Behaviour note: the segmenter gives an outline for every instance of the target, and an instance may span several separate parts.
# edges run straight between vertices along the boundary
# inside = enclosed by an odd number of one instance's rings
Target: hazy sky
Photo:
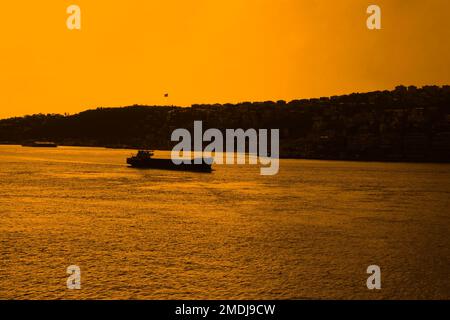
[[[31,113],[72,113],[90,108],[136,104],[164,104],[189,105],[193,103],[216,103],[305,98],[353,92],[392,88],[398,84],[450,84],[450,1],[446,0],[146,0],[107,1],[103,0],[74,0],[32,1],[16,0],[2,2],[0,9],[0,118]],[[366,28],[366,10],[369,4],[378,4],[382,10],[382,31],[371,31]],[[82,31],[70,31],[66,26],[66,8],[72,4],[80,5],[82,15]],[[171,95],[168,99],[164,98],[165,91]]]

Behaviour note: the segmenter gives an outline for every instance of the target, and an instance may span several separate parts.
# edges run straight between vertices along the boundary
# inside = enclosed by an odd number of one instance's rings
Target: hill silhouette
[[[280,129],[280,151],[283,158],[299,158],[396,161],[450,161],[450,86],[426,86],[422,88],[399,86],[394,90],[364,93],[290,101],[245,102],[233,104],[194,105],[190,107],[158,106],[133,106],[117,108],[101,108],[86,111],[73,115],[39,114],[0,120],[0,142],[11,144],[19,144],[33,140],[49,140],[63,145],[132,148],[171,149],[173,144],[170,140],[171,132],[177,128],[192,129],[194,120],[202,120],[204,128],[216,128],[224,130],[228,128],[276,128]]]

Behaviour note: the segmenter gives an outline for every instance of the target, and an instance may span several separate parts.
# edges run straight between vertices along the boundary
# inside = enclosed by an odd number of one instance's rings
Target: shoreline
[[[363,158],[341,157],[342,158],[334,157],[304,157],[297,155],[290,155],[286,156],[280,155],[280,159],[285,160],[302,160],[325,161],[354,162],[381,163],[394,163],[417,164],[450,164],[450,161],[439,160],[415,159],[398,159],[376,158]],[[91,148],[98,148],[116,150],[125,150],[136,151],[145,149],[149,148],[142,148],[131,146],[116,146],[94,145],[70,144],[56,144],[60,147],[68,147]],[[26,148],[49,149],[56,149],[54,148],[37,147],[27,146],[23,146],[22,144],[15,142],[0,142],[0,146],[14,146]],[[166,151],[170,153],[171,149],[156,148],[151,150],[160,151]]]

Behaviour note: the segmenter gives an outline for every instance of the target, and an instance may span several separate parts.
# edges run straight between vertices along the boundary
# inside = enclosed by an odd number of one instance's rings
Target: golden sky
[[[2,1],[0,8],[0,118],[33,113],[73,113],[90,108],[139,104],[172,104],[186,106],[196,103],[216,103],[305,98],[392,88],[396,85],[450,84],[450,1],[446,0],[155,0],[74,0],[32,1]],[[382,10],[382,31],[369,31],[366,26],[366,10],[369,4],[378,4]],[[75,3],[81,7],[82,29],[71,31],[66,27],[67,7]],[[171,95],[164,99],[166,91]]]

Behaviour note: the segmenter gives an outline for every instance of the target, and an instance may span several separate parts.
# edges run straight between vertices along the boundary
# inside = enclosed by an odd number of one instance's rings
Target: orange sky
[[[353,92],[392,88],[398,84],[450,84],[450,1],[446,0],[228,0],[131,0],[124,1],[88,0],[73,0],[33,1],[15,0],[2,3],[0,9],[0,118],[33,113],[73,113],[90,108],[136,104],[164,104],[189,105],[193,103],[215,103],[305,98]],[[382,31],[369,31],[366,27],[366,7],[374,3],[382,6]],[[80,5],[82,12],[82,31],[69,31],[66,26],[66,8],[72,4]],[[169,100],[162,97],[166,91],[170,93]]]

